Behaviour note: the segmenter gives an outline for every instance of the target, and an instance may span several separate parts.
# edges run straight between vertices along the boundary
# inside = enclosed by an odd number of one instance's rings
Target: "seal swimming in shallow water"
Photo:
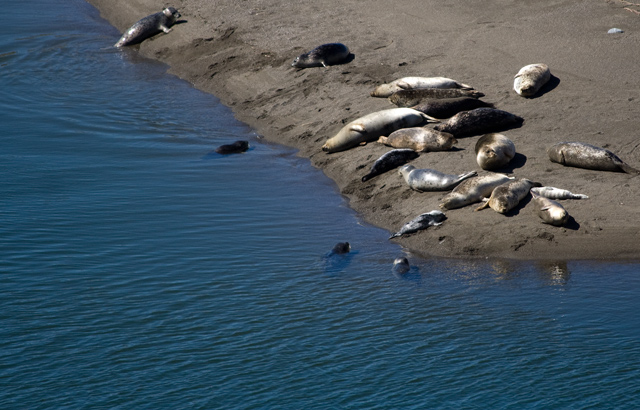
[[[416,232],[420,230],[426,229],[431,226],[437,226],[441,225],[446,218],[445,214],[438,210],[434,210],[427,213],[422,214],[413,219],[402,226],[400,230],[396,233],[390,236],[389,239]]]
[[[405,77],[395,80],[390,83],[382,84],[377,87],[369,94],[374,97],[385,98],[390,96],[394,93],[401,90],[432,88],[442,88],[446,89],[453,88],[473,89],[469,85],[463,84],[451,79],[443,77]]]
[[[501,214],[505,214],[516,207],[530,192],[530,189],[535,186],[541,186],[541,184],[524,178],[506,182],[493,190],[489,199],[489,200],[475,210],[478,211],[490,207]]]
[[[224,154],[241,153],[247,151],[249,147],[248,141],[236,141],[235,143],[222,145],[214,151],[220,154]]]
[[[375,176],[379,175],[406,163],[407,162],[418,157],[419,155],[416,151],[409,149],[394,149],[384,154],[374,162],[369,173],[361,178],[363,183]]]
[[[401,90],[394,93],[388,98],[389,101],[399,107],[412,107],[421,103],[426,100],[460,98],[479,98],[484,96],[483,93],[470,89],[459,89],[451,88],[447,89],[433,88],[423,88],[421,89],[415,89]]]
[[[507,129],[521,126],[524,121],[524,119],[509,112],[493,108],[483,107],[467,111],[460,112],[449,119],[438,124],[434,128],[437,130],[453,134],[456,138],[500,131]]]
[[[558,202],[542,196],[531,190],[532,200],[536,214],[542,219],[544,223],[550,224],[554,226],[562,226],[568,221],[569,215],[564,207]]]
[[[429,117],[425,114],[409,108],[395,108],[372,113],[359,118],[347,124],[333,137],[327,140],[321,149],[326,152],[331,153],[346,150],[356,146],[364,142],[376,141],[380,136],[388,135],[397,129],[416,126],[430,121],[434,122],[438,121]]]
[[[328,43],[319,46],[308,52],[300,55],[293,61],[292,66],[298,68],[323,67],[340,64],[346,62],[350,54],[348,47],[341,43]]]
[[[405,256],[400,258],[396,258],[393,263],[392,269],[392,273],[397,276],[401,276],[410,271],[411,268],[408,260]]]
[[[449,118],[462,111],[472,110],[476,108],[487,107],[493,108],[493,104],[486,102],[474,97],[468,96],[469,97],[446,98],[431,98],[426,100],[422,100],[419,104],[411,107],[416,110],[420,111],[432,117],[440,119]]]
[[[350,243],[348,242],[338,242],[332,249],[329,253],[330,254],[345,254],[350,252],[351,248]]]
[[[462,182],[443,198],[441,202],[440,207],[444,209],[453,209],[463,207],[473,203],[479,202],[484,198],[489,197],[494,189],[498,186],[515,178],[501,174],[493,173],[479,176],[468,179]]]
[[[478,172],[474,171],[458,175],[445,174],[436,170],[430,169],[418,169],[412,165],[405,165],[399,169],[399,173],[404,179],[411,189],[422,192],[435,191],[444,191],[453,189],[459,184],[466,179],[476,176]]]
[[[548,148],[547,152],[551,161],[567,166],[596,170],[619,172],[624,172],[632,174],[640,174],[640,170],[634,168],[630,166],[609,150],[588,144],[579,142],[561,142]]]
[[[568,190],[547,186],[537,187],[531,188],[531,192],[550,199],[588,199],[589,197],[583,194],[574,194]]]
[[[533,97],[551,78],[549,67],[546,64],[541,63],[537,64],[531,64],[521,68],[514,78],[514,89],[516,93],[524,97]]]
[[[484,135],[477,140],[475,147],[476,159],[479,166],[485,170],[493,170],[501,168],[507,165],[514,157],[516,152],[514,143],[510,139],[503,135],[498,133],[491,133]]]
[[[161,32],[169,33],[171,29],[170,27],[174,25],[179,17],[181,17],[180,13],[173,7],[167,7],[161,12],[155,13],[141,19],[135,23],[126,31],[115,45],[115,47],[119,47],[137,44]]]
[[[420,152],[430,152],[450,150],[457,141],[451,134],[438,131],[423,127],[411,127],[397,130],[391,133],[388,137],[382,136],[378,139],[379,143],[396,148],[408,148]]]

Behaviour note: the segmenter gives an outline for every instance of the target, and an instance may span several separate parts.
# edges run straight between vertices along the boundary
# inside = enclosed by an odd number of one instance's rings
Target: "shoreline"
[[[594,1],[585,4],[547,0],[524,6],[511,1],[466,3],[459,1],[445,3],[408,1],[395,5],[391,16],[384,1],[366,1],[367,7],[327,0],[305,4],[251,0],[240,3],[226,0],[211,4],[202,0],[179,0],[167,5],[177,8],[186,22],[175,25],[170,33],[157,36],[127,50],[169,64],[169,72],[214,95],[231,108],[235,116],[269,141],[292,147],[335,182],[339,191],[366,222],[393,232],[416,215],[436,209],[445,192],[419,193],[411,190],[394,170],[362,183],[361,178],[375,160],[391,148],[375,143],[328,155],[319,148],[346,123],[372,112],[395,107],[386,100],[368,96],[375,86],[406,76],[444,76],[466,83],[485,94],[484,100],[526,119],[522,127],[504,132],[514,143],[524,162],[510,174],[588,195],[590,199],[561,201],[576,223],[564,229],[543,224],[527,202],[508,217],[489,210],[474,212],[475,206],[445,211],[448,218],[444,224],[394,241],[424,258],[493,258],[523,260],[636,260],[640,258],[640,177],[627,174],[564,167],[549,161],[545,148],[561,141],[578,141],[608,148],[633,167],[640,167],[638,104],[640,97],[640,57],[631,52],[640,40],[640,16],[624,9],[625,3]],[[473,150],[477,137],[459,138],[456,151],[423,153],[411,163],[418,168],[432,168],[452,175],[479,169]],[[88,0],[121,33],[142,17],[161,10],[156,1]],[[524,64],[547,62],[556,81],[555,87],[532,99],[521,98],[512,89],[513,77]],[[318,45],[330,42],[343,42],[355,56],[351,63],[325,68],[296,69],[290,66],[294,58]],[[623,28],[624,34],[606,34],[611,27]]]

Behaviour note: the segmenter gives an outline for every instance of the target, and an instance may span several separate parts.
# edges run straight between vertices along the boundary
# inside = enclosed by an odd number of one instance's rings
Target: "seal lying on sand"
[[[247,151],[249,147],[248,141],[236,141],[236,142],[219,146],[215,151],[220,154],[224,154],[241,153]]]
[[[525,119],[506,111],[492,108],[483,107],[467,111],[460,112],[449,119],[433,127],[437,130],[453,134],[456,138],[500,131],[521,126]]]
[[[567,222],[569,215],[563,206],[558,202],[542,196],[531,190],[532,200],[536,214],[542,219],[544,223],[550,224],[556,226],[562,226]]]
[[[514,178],[501,174],[491,173],[490,174],[473,177],[462,182],[441,200],[440,207],[444,209],[453,209],[463,207],[473,203],[479,202],[484,198],[489,197],[494,189],[498,186]]]
[[[444,213],[434,210],[427,213],[422,214],[413,219],[405,224],[398,232],[393,235],[389,237],[389,239],[416,232],[420,230],[426,229],[430,226],[437,226],[441,225],[443,221],[447,219]]]
[[[343,43],[329,43],[321,45],[306,53],[302,54],[295,59],[292,64],[293,67],[301,68],[318,67],[326,67],[332,65],[341,64],[347,61],[350,54],[349,50]]]
[[[375,176],[379,175],[404,164],[409,161],[418,157],[419,155],[416,151],[409,149],[394,149],[384,154],[375,161],[369,173],[361,178],[363,183]]]
[[[409,108],[395,108],[372,113],[357,119],[344,126],[335,136],[331,138],[323,145],[322,150],[328,153],[342,151],[356,146],[364,142],[375,141],[381,136],[388,135],[397,129],[416,126],[429,121],[434,122],[438,121],[423,113]]]
[[[410,107],[416,110],[420,111],[432,117],[440,119],[449,118],[462,111],[472,110],[476,108],[487,107],[493,108],[493,104],[483,101],[478,98],[470,97],[445,98],[433,98],[423,101],[417,105]]]
[[[545,64],[539,63],[541,64],[534,64],[528,65],[520,69],[520,71],[516,74],[514,82],[514,90],[520,95],[524,97],[533,97],[551,78],[549,67]]]
[[[180,13],[173,7],[167,7],[161,12],[155,13],[141,19],[135,23],[126,31],[115,45],[115,47],[119,47],[137,44],[161,32],[169,33],[171,29],[170,27],[174,25],[179,17],[181,17]]]
[[[444,191],[453,189],[464,180],[477,175],[477,171],[473,171],[459,175],[455,175],[445,174],[436,170],[430,169],[418,169],[412,165],[405,165],[400,168],[399,172],[407,183],[411,189],[422,192],[433,191]]]
[[[451,79],[443,77],[404,77],[385,84],[380,85],[373,90],[370,95],[374,97],[386,98],[398,91],[403,90],[429,88],[456,88],[473,89],[470,86],[463,84]]]
[[[491,133],[484,135],[478,139],[475,146],[475,150],[477,162],[482,169],[487,170],[493,170],[501,168],[507,165],[513,158],[516,152],[514,143],[504,135],[496,133]]]
[[[634,168],[630,166],[609,150],[584,143],[578,142],[562,142],[552,146],[546,150],[551,161],[567,166],[597,170],[617,172],[624,172],[632,174],[640,174],[640,170]]]
[[[531,188],[531,192],[550,199],[588,199],[589,197],[583,194],[574,194],[568,190],[552,187],[546,186],[541,187],[537,187]]]
[[[395,148],[407,148],[422,152],[430,152],[450,150],[457,141],[451,134],[438,131],[423,127],[411,127],[397,130],[393,132],[387,137],[383,136],[378,139],[378,142]]]
[[[448,89],[430,88],[424,88],[420,89],[415,89],[401,90],[394,93],[388,98],[390,102],[400,107],[412,107],[419,104],[428,99],[440,99],[461,98],[465,97],[472,98],[479,98],[484,96],[483,93],[470,89],[458,89],[452,88]]]
[[[524,178],[507,182],[497,187],[493,190],[489,199],[481,206],[476,209],[476,211],[489,207],[502,214],[505,214],[516,207],[520,202],[523,199],[530,193],[530,189],[535,186],[541,186],[541,184]]]

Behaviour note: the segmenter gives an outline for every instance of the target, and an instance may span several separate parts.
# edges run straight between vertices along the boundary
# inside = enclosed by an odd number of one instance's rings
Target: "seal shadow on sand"
[[[533,96],[529,98],[531,99],[535,99],[540,97],[556,88],[560,83],[560,79],[552,74],[551,75],[549,81]]]
[[[492,170],[493,172],[504,173],[513,173],[515,169],[523,168],[526,163],[527,158],[524,154],[516,153],[512,160],[505,166],[497,169]]]

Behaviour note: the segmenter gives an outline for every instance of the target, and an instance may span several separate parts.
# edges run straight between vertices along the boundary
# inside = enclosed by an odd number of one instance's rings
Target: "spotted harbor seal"
[[[459,88],[468,89],[473,89],[469,85],[463,84],[451,79],[443,77],[405,77],[393,81],[390,83],[382,84],[378,86],[369,94],[374,97],[385,98],[390,96],[394,93],[401,90],[432,88],[442,88],[446,89],[451,88],[455,89]]]
[[[220,154],[224,154],[241,153],[247,151],[249,147],[248,141],[236,141],[236,142],[219,146],[215,151]]]
[[[634,168],[630,166],[609,150],[584,143],[578,142],[561,142],[550,147],[547,151],[549,157],[551,161],[567,166],[596,170],[619,172],[624,172],[632,174],[640,174],[640,170]]]
[[[551,76],[549,68],[546,64],[538,63],[540,64],[531,64],[523,67],[516,75],[514,81],[514,89],[516,93],[524,97],[532,97],[550,80]]]
[[[420,111],[432,117],[441,119],[445,118],[449,118],[460,112],[482,107],[488,107],[493,108],[493,104],[483,101],[478,98],[470,97],[445,98],[434,98],[423,100],[417,105],[410,107],[416,110]]]
[[[473,171],[458,175],[445,174],[436,170],[430,169],[418,169],[412,165],[405,165],[400,168],[399,173],[404,179],[411,189],[422,192],[435,191],[444,191],[453,189],[464,180],[477,175],[477,171]]]
[[[531,190],[532,200],[534,207],[535,213],[541,218],[543,222],[555,226],[562,226],[568,221],[569,215],[563,206],[559,202],[542,196]]]
[[[363,183],[376,176],[398,167],[413,159],[417,158],[420,155],[415,151],[411,149],[394,149],[384,154],[374,162],[369,173],[361,178]]]
[[[422,88],[420,89],[415,89],[401,90],[394,93],[388,98],[389,101],[399,107],[412,107],[421,103],[426,100],[440,99],[461,98],[465,97],[478,99],[485,95],[481,92],[470,89],[460,89],[450,88],[446,89],[434,88]]]
[[[437,130],[453,134],[456,138],[494,132],[521,126],[524,121],[524,119],[509,112],[493,108],[483,107],[461,112],[433,127]]]
[[[401,276],[405,274],[410,271],[411,268],[408,260],[405,256],[400,258],[396,258],[394,261],[392,268],[392,273],[397,276]]]
[[[457,141],[451,134],[433,130],[425,127],[411,127],[397,130],[391,133],[388,137],[382,136],[378,139],[379,143],[396,148],[408,148],[420,152],[430,152],[450,150]]]
[[[331,153],[346,150],[356,146],[364,142],[376,141],[380,136],[388,135],[397,129],[416,126],[428,122],[436,122],[438,121],[418,111],[407,108],[395,108],[372,113],[359,118],[347,124],[333,137],[327,140],[321,149],[326,152]]]
[[[413,219],[402,226],[400,230],[396,233],[390,236],[389,239],[416,232],[420,230],[426,229],[431,226],[437,226],[441,225],[446,218],[445,214],[438,210],[434,210],[427,213],[422,214]]]
[[[169,33],[171,30],[170,26],[173,26],[181,15],[174,7],[167,7],[161,12],[155,13],[141,19],[135,23],[126,31],[115,45],[115,47],[119,47],[137,44],[161,32]]]
[[[475,146],[475,150],[477,162],[482,169],[487,170],[493,170],[501,168],[507,165],[512,160],[516,153],[514,144],[510,139],[503,135],[498,133],[492,133],[484,135],[478,139]]]
[[[479,176],[468,179],[462,182],[443,198],[441,202],[440,207],[444,209],[453,209],[463,207],[473,203],[479,202],[484,198],[489,197],[494,189],[498,186],[515,178],[501,174],[493,173]]]
[[[348,47],[341,43],[327,43],[319,46],[306,53],[304,53],[299,56],[293,61],[292,66],[298,68],[325,67],[340,64],[346,62],[350,54]]]
[[[531,188],[531,192],[534,192],[540,196],[545,197],[551,199],[588,199],[589,197],[583,194],[574,194],[568,190],[547,186],[537,187]]]
[[[490,207],[501,214],[505,214],[516,207],[520,202],[523,199],[530,193],[530,189],[535,186],[541,186],[541,184],[524,178],[506,182],[493,190],[489,199],[489,200],[475,210],[478,211]]]

